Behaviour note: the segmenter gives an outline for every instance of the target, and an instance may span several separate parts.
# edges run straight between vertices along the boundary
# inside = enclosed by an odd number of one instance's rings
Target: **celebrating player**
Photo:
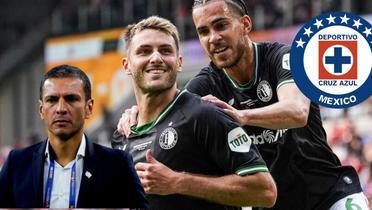
[[[136,163],[135,167],[149,200],[151,209],[183,209],[187,210],[226,209],[238,209],[242,206],[250,205],[268,207],[274,204],[276,197],[276,187],[264,162],[244,130],[230,117],[217,107],[204,101],[199,97],[185,90],[179,91],[176,85],[176,75],[180,70],[182,59],[179,54],[179,39],[176,27],[166,19],[153,16],[128,27],[125,37],[127,48],[127,57],[122,61],[126,73],[131,76],[136,99],[139,108],[138,123],[132,130],[132,134],[127,138],[118,135],[113,141],[114,147],[124,149],[132,154]]]

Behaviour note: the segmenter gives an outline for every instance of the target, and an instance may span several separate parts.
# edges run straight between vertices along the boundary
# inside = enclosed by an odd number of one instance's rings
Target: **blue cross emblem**
[[[328,64],[333,64],[334,66],[334,73],[342,73],[342,65],[345,64],[351,64],[351,57],[349,56],[342,56],[342,48],[340,47],[334,47],[334,55],[332,56],[326,56],[325,59],[325,63]]]

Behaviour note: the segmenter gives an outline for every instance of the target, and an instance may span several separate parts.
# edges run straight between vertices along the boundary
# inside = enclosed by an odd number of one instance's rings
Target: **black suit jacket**
[[[132,157],[127,153],[98,145],[90,142],[86,137],[86,151],[84,159],[83,171],[77,203],[77,208],[147,208],[148,204],[145,198],[145,194],[133,165]],[[0,208],[39,208],[43,207],[43,181],[46,141],[21,149],[17,149],[10,152],[9,156],[0,173]],[[86,172],[90,173],[92,177],[85,176]]]

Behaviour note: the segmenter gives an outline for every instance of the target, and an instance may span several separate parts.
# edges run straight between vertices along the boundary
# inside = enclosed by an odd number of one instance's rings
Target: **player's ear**
[[[182,70],[183,58],[184,57],[180,56],[178,58],[178,72],[181,72]]]
[[[243,24],[244,30],[244,34],[247,35],[251,32],[252,28],[252,22],[249,16],[247,15],[245,15],[241,17],[241,23]]]
[[[42,111],[44,111],[43,107],[43,103],[42,100],[39,100],[39,114],[41,119],[44,120],[44,112]]]
[[[87,100],[85,108],[85,119],[89,119],[92,115],[92,113],[94,101],[93,99],[88,99],[90,100]]]
[[[131,72],[128,67],[129,65],[128,58],[126,57],[122,59],[122,63],[124,71],[127,75],[131,75]]]

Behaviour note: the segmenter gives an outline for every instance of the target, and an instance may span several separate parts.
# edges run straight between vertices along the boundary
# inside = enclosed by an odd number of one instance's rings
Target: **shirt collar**
[[[75,158],[76,159],[83,157],[85,157],[86,145],[86,139],[84,134],[82,137],[82,138],[77,154]],[[45,153],[44,153],[46,158],[48,159],[50,158],[48,158],[50,154],[48,153],[50,153],[49,148],[49,140],[48,138],[46,146]]]

